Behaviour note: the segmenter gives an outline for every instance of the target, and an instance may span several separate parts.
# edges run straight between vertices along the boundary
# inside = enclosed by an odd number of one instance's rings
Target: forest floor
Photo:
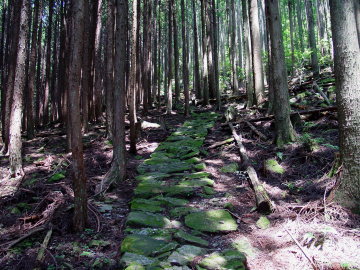
[[[256,211],[254,192],[248,182],[246,174],[241,171],[241,161],[236,143],[232,142],[213,148],[214,144],[232,138],[231,131],[223,124],[225,120],[220,117],[205,139],[200,156],[206,167],[205,171],[211,174],[210,178],[214,181],[214,195],[191,197],[191,206],[204,210],[213,209],[227,209],[238,224],[237,231],[218,233],[208,233],[201,236],[209,241],[211,249],[220,250],[232,246],[245,253],[248,269],[314,269],[309,260],[319,269],[360,269],[360,217],[334,203],[327,203],[325,199],[335,182],[336,176],[329,177],[338,152],[337,113],[329,111],[302,115],[295,121],[299,140],[280,149],[273,144],[273,124],[271,120],[252,122],[256,129],[267,137],[262,139],[243,121],[234,127],[241,136],[253,166],[276,206],[276,212],[266,216],[269,222],[258,222],[262,215]],[[100,126],[93,126],[91,131],[84,138],[84,150],[89,192],[89,225],[83,234],[76,234],[71,231],[72,201],[70,156],[66,151],[66,136],[60,127],[52,126],[42,130],[34,140],[24,142],[24,168],[26,176],[18,192],[14,196],[0,199],[0,269],[103,269],[119,269],[118,262],[121,256],[120,247],[125,235],[125,223],[136,186],[137,167],[144,162],[167,137],[184,123],[185,119],[181,114],[166,115],[153,110],[144,120],[161,126],[142,129],[139,140],[137,156],[128,154],[127,179],[101,197],[93,197],[95,187],[110,168],[112,149],[111,143],[106,139],[106,130]],[[326,107],[323,100],[306,82],[301,84],[293,83],[291,97],[294,111]],[[258,108],[244,109],[244,99],[226,104],[238,108],[237,119],[254,119],[264,116],[264,111]],[[331,80],[327,78],[318,82],[332,102],[333,96]],[[36,260],[47,232],[52,232],[50,240],[46,245],[43,263]],[[284,172],[278,173],[267,170],[265,164],[268,159],[276,160]],[[0,179],[7,175],[8,157],[0,157]]]

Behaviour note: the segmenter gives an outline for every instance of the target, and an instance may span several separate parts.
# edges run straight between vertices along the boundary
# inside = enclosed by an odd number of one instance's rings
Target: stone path
[[[191,201],[201,197],[210,198],[216,193],[212,187],[214,182],[209,173],[205,172],[206,166],[200,159],[203,144],[209,128],[213,127],[217,117],[216,113],[202,113],[193,115],[192,119],[186,122],[154,151],[150,159],[145,160],[137,169],[139,173],[137,177],[138,183],[131,205],[131,211],[127,218],[125,231],[127,235],[122,243],[120,264],[126,270],[139,269],[153,270],[160,269],[200,269],[245,269],[246,259],[244,255],[235,249],[215,250],[211,247],[211,239],[218,233],[236,231],[238,226],[236,222],[227,210],[221,209],[202,210],[192,206]]]

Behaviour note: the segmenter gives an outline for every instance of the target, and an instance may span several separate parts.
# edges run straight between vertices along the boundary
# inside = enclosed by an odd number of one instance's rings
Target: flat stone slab
[[[176,239],[198,245],[206,247],[209,245],[209,242],[197,236],[192,235],[181,230],[174,235]]]
[[[147,257],[142,255],[131,253],[124,253],[121,258],[120,263],[122,265],[127,266],[134,265],[138,265],[145,266],[157,263],[159,261],[156,259]]]
[[[186,265],[192,261],[195,257],[205,254],[206,250],[205,249],[194,246],[189,245],[185,245],[179,248],[169,256],[168,261],[169,263],[177,265]]]
[[[127,219],[126,224],[131,226],[140,227],[164,228],[170,225],[170,220],[168,219],[164,216],[157,214],[150,213],[144,212],[130,212]]]
[[[221,253],[215,252],[206,257],[200,262],[200,266],[210,270],[219,270],[219,269],[223,270],[227,269],[236,270],[246,270],[245,266],[246,258],[242,253],[235,250],[228,250]]]
[[[236,231],[238,227],[237,223],[233,218],[228,211],[224,210],[211,210],[209,211],[199,212],[188,214],[190,215],[185,216],[185,222],[186,226],[199,231],[208,232]]]
[[[121,251],[122,253],[127,252],[148,256],[159,251],[160,251],[166,247],[168,243],[164,241],[160,240],[157,240],[147,236],[134,234],[126,237],[122,242],[121,247]],[[168,251],[170,250],[166,250],[164,252]]]

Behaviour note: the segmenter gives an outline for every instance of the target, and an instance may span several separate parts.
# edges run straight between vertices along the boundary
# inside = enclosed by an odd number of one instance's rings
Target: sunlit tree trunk
[[[172,91],[173,71],[173,46],[172,42],[173,34],[173,21],[174,15],[173,17],[174,0],[168,0],[168,65],[168,70],[167,74],[168,78],[167,85],[167,114],[171,114],[172,112]]]
[[[185,116],[189,116],[190,112],[189,103],[190,99],[189,90],[189,81],[188,60],[188,52],[187,41],[186,24],[185,9],[185,5],[184,0],[181,0],[181,10],[182,30],[182,55],[183,61],[182,65],[183,69],[183,83],[184,87],[185,103],[185,108],[184,112]]]
[[[202,94],[200,80],[200,74],[199,57],[199,53],[198,34],[197,22],[196,9],[196,1],[190,1],[192,2],[193,22],[193,34],[194,46],[193,44],[194,50],[194,88],[196,95],[196,97],[200,99],[202,98]]]
[[[319,66],[318,62],[317,49],[315,31],[315,27],[313,9],[312,0],[307,0],[305,1],[306,7],[306,12],[308,24],[308,31],[309,47],[311,50],[311,65],[314,76],[318,76],[319,74]]]
[[[339,199],[348,206],[360,209],[360,117],[360,51],[357,33],[356,17],[353,0],[330,0],[330,5],[332,32],[333,33],[336,87],[337,95],[337,102],[339,118],[340,146],[342,165],[342,172],[340,180],[340,186]]]

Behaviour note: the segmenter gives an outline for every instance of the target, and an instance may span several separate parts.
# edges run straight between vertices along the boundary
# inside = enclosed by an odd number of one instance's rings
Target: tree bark
[[[23,110],[23,95],[25,84],[25,79],[26,45],[29,33],[28,23],[29,17],[29,1],[23,0],[21,6],[21,13],[18,47],[15,75],[14,87],[11,107],[10,124],[9,136],[10,174],[12,178],[21,179],[24,175],[22,164],[22,151],[21,128],[21,122]]]
[[[173,34],[173,23],[174,15],[173,17],[174,0],[168,0],[168,72],[167,77],[168,75],[167,88],[167,114],[171,114],[172,112],[172,90],[173,70],[173,46],[172,42]]]
[[[290,34],[291,58],[291,75],[294,76],[295,72],[294,74],[295,68],[294,70],[295,61],[295,57],[294,38],[294,30],[293,11],[293,0],[289,0],[288,2],[289,16],[290,30]]]
[[[261,42],[260,31],[258,11],[258,4],[257,0],[250,0],[250,23],[252,51],[253,70],[254,80],[255,100],[257,105],[263,104],[264,100],[264,88],[265,88],[264,84],[263,65],[262,61]]]
[[[80,112],[80,98],[81,76],[82,57],[83,49],[84,15],[84,0],[76,0],[71,3],[72,14],[71,29],[72,35],[70,41],[70,46],[69,79],[69,101],[70,115],[71,137],[72,158],[73,178],[74,200],[74,210],[73,223],[75,231],[83,231],[87,222],[87,199],[86,178],[84,164]]]
[[[294,140],[295,136],[293,128],[290,119],[290,109],[287,79],[287,75],[283,42],[282,37],[281,16],[278,8],[279,4],[278,0],[266,1],[266,12],[269,19],[269,29],[271,40],[271,65],[273,74],[273,78],[274,104],[275,121],[276,131],[276,138],[275,140],[278,147],[281,147],[285,144]]]
[[[203,67],[202,65],[203,71],[202,73],[203,77],[203,87],[202,91],[203,95],[203,105],[205,106],[209,105],[209,77],[208,56],[208,50],[206,32],[206,1],[208,0],[201,0],[201,11],[202,31],[202,39],[203,59]]]
[[[308,23],[308,29],[309,47],[311,50],[311,65],[314,76],[318,76],[319,74],[319,67],[317,53],[316,39],[315,32],[315,27],[313,9],[312,0],[307,0],[305,1],[306,7],[306,12]]]
[[[340,186],[339,199],[346,205],[359,209],[360,205],[360,149],[359,145],[360,129],[360,65],[360,52],[357,31],[354,4],[354,0],[330,0],[331,21],[334,46],[335,74],[336,82],[337,100],[339,119],[340,147],[341,158],[343,166],[340,181]]]
[[[180,95],[179,73],[179,52],[178,37],[178,33],[177,14],[177,7],[174,1],[173,8],[173,15],[172,13],[173,19],[173,26],[174,54],[174,66],[175,92],[175,104],[179,103]]]
[[[190,115],[190,110],[189,103],[190,99],[189,90],[189,81],[188,60],[188,55],[187,38],[186,25],[185,8],[185,4],[184,0],[181,0],[181,10],[182,30],[182,58],[183,62],[182,65],[184,92],[185,99],[185,103],[184,114],[186,117]]]
[[[296,3],[297,3],[296,8],[296,12],[298,27],[298,41],[299,39],[301,54],[304,50],[303,33],[303,27],[302,12],[303,8],[302,7],[302,0],[297,0]]]
[[[197,98],[200,99],[202,98],[202,94],[200,80],[200,74],[199,57],[199,53],[198,34],[197,22],[196,9],[196,1],[190,1],[192,2],[193,22],[193,34],[194,46],[193,44],[194,52],[194,87],[195,93]]]
[[[132,36],[131,43],[132,41],[131,56],[131,62],[129,78],[129,109],[130,131],[130,152],[136,154],[136,125],[137,121],[136,114],[136,104],[137,82],[137,59],[136,54],[137,50],[138,28],[138,23],[137,25],[138,17],[138,0],[133,0],[133,9],[132,32]]]
[[[230,45],[230,55],[231,59],[230,59],[232,70],[232,82],[233,94],[237,94],[239,90],[239,85],[237,71],[238,69],[237,64],[238,54],[237,56],[236,35],[236,27],[235,6],[235,0],[230,0],[229,11],[229,27],[231,44]]]

